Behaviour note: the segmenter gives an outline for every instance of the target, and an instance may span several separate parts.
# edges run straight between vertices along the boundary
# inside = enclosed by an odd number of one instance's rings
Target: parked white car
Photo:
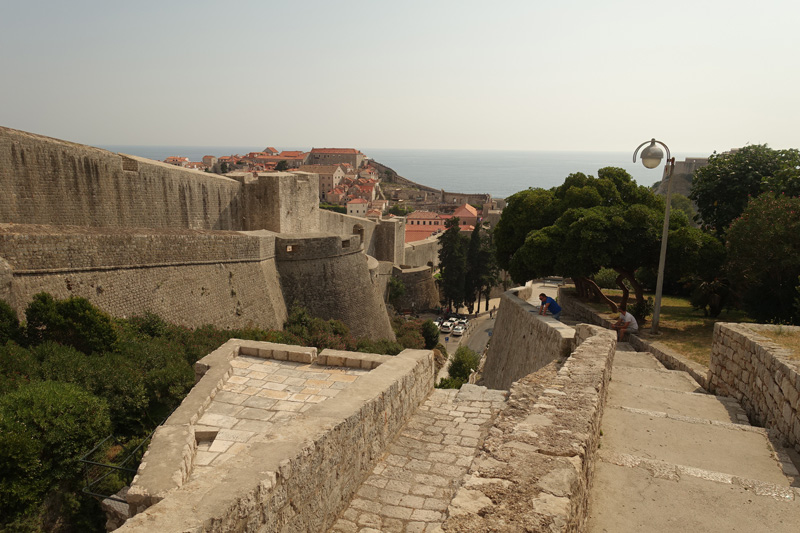
[[[466,328],[465,326],[461,324],[457,324],[453,329],[452,334],[455,336],[461,336],[465,332]]]
[[[452,331],[454,324],[450,321],[446,321],[441,325],[440,330],[443,333],[449,333]]]

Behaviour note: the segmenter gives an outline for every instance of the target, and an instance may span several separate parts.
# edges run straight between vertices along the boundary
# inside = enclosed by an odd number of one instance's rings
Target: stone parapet
[[[529,286],[512,289],[502,296],[495,326],[483,370],[483,384],[492,389],[508,389],[513,382],[543,367],[552,361],[564,358],[569,354],[574,345],[575,329],[551,317],[538,315],[538,309],[526,301],[532,296],[533,288]]]
[[[713,393],[735,397],[741,404],[751,419],[767,428],[787,445],[800,451],[800,362],[788,358],[788,350],[758,333],[766,331],[800,331],[800,327],[751,324],[715,323],[709,373],[709,390]]]
[[[580,324],[575,337],[583,341],[560,368],[555,362],[513,384],[507,406],[497,418],[469,475],[448,509],[449,518],[442,528],[449,532],[508,531],[584,531],[588,513],[588,501],[600,435],[600,426],[616,344],[614,333],[595,326]]]
[[[231,362],[242,348],[251,354],[281,356],[290,350],[280,345],[232,340],[199,362],[203,377],[161,432],[155,436],[128,496],[131,507],[138,511],[119,531],[199,532],[234,531],[327,531],[383,454],[386,446],[433,389],[433,353],[425,350],[406,350],[395,357],[325,351],[317,357],[316,350],[291,347],[293,351],[327,362],[354,363],[358,359],[360,368],[373,367],[330,400],[318,403],[248,444],[225,463],[216,475],[186,476],[192,465],[192,443],[196,440],[192,421],[231,371]],[[168,457],[161,457],[158,450],[164,442],[170,449]]]

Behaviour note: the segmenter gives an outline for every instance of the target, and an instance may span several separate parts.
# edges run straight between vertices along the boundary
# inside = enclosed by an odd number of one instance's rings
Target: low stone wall
[[[752,420],[769,429],[788,445],[800,452],[800,361],[788,359],[786,349],[758,333],[766,331],[788,330],[794,332],[800,331],[800,327],[752,324],[716,323],[714,331],[709,373],[710,380],[709,389],[713,393],[736,397]]]
[[[574,329],[551,317],[538,315],[538,308],[528,303],[527,299],[531,297],[533,289],[530,285],[508,291],[502,296],[495,326],[483,370],[483,384],[492,389],[508,389],[513,382],[543,367],[553,361],[566,357],[573,348]]]
[[[409,243],[405,243],[404,264],[413,267],[431,266],[437,269],[439,262],[438,254],[440,247],[438,236],[422,240]]]
[[[142,506],[149,501],[160,501],[128,520],[118,531],[131,532],[301,531],[327,531],[382,455],[387,445],[433,388],[433,353],[425,350],[406,350],[395,357],[324,351],[318,356],[330,364],[355,364],[372,369],[331,400],[319,403],[256,442],[225,463],[227,468],[222,476],[199,476],[181,485],[187,463],[191,463],[193,435],[192,421],[230,373],[230,362],[240,349],[261,356],[262,351],[289,352],[270,344],[232,340],[199,362],[207,367],[201,380],[167,425],[153,440],[172,438],[176,449],[169,458],[156,458],[150,450],[144,459],[142,470],[128,494],[132,506]],[[166,464],[163,476],[170,478],[155,487],[155,475],[146,471]],[[293,347],[299,354],[312,350]]]
[[[468,477],[448,509],[449,518],[442,529],[449,532],[506,531],[584,531],[588,512],[588,502],[600,433],[600,426],[616,344],[614,333],[598,327],[582,324],[577,326],[576,338],[582,342],[560,368],[555,362],[521,379],[512,386],[507,406],[498,416]]]

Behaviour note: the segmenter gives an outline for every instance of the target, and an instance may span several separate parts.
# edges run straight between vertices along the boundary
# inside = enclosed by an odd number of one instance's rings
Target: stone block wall
[[[4,259],[5,288],[0,294],[21,316],[34,295],[40,292],[50,292],[55,298],[84,297],[113,316],[126,317],[153,311],[172,323],[195,327],[210,323],[225,328],[256,326],[266,329],[281,329],[287,315],[275,262],[275,237],[265,232],[259,236],[230,232],[154,229],[99,228],[68,226],[37,226],[5,224],[0,226],[0,257]]]
[[[440,247],[438,236],[405,244],[405,256],[403,264],[412,267],[431,266],[438,269],[439,262],[439,258],[438,254]]]
[[[393,268],[392,275],[397,278],[404,284],[406,291],[404,295],[398,300],[397,307],[397,311],[414,310],[421,312],[436,309],[440,304],[439,291],[433,278],[432,268],[425,266],[414,268]]]
[[[135,227],[231,230],[242,229],[243,209],[240,184],[227,178],[132,156],[124,156],[100,149],[0,127],[0,188],[3,192],[3,200],[0,204],[0,221],[32,224],[107,227]]]
[[[118,532],[181,531],[207,532],[240,531],[326,531],[382,456],[386,447],[433,388],[433,352],[421,350],[407,350],[394,357],[322,352],[327,361],[369,360],[372,369],[333,399],[315,405],[230,459],[222,476],[199,476],[186,482],[182,464],[191,463],[192,421],[230,372],[230,363],[244,342],[232,340],[200,362],[207,366],[202,379],[180,407],[186,411],[173,414],[175,424],[167,423],[173,434],[165,435],[174,457],[155,459],[149,450],[139,476],[128,497],[138,507],[155,503],[127,521]],[[146,470],[165,464],[170,465],[158,479],[155,472],[147,474]],[[248,347],[257,351],[272,348],[266,343],[247,343]]]
[[[710,379],[709,389],[713,393],[735,397],[741,404],[751,419],[769,429],[788,445],[800,452],[800,361],[788,358],[788,351],[759,333],[764,331],[787,330],[794,332],[800,331],[800,327],[751,324],[716,323],[714,332],[709,373]]]
[[[480,531],[544,531],[577,532],[585,531],[588,512],[588,500],[593,478],[602,417],[616,344],[614,332],[580,323],[575,334],[580,344],[561,367],[555,361],[534,373],[519,379],[511,388],[509,402],[493,425],[479,455],[475,460],[469,476],[448,509],[449,518],[442,528],[447,532],[470,533]]]
[[[532,294],[532,287],[528,286],[510,290],[503,295],[497,313],[497,318],[483,371],[483,383],[488,387],[494,389],[508,389],[514,381],[538,370],[554,360],[565,358],[574,346],[574,329],[551,317],[538,315],[538,309],[526,301]]]
[[[284,300],[289,308],[295,303],[302,305],[313,315],[325,319],[337,319],[348,325],[354,335],[368,337],[375,340],[384,339],[395,339],[378,279],[370,275],[367,256],[360,252],[358,236],[347,238],[320,235],[304,236],[288,236],[282,235],[276,238],[277,264]]]

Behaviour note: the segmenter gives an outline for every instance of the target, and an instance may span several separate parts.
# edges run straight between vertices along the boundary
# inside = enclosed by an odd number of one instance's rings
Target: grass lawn
[[[725,310],[716,318],[706,317],[701,310],[693,310],[688,298],[663,296],[662,301],[658,336],[650,336],[649,331],[651,324],[649,319],[644,325],[640,324],[640,332],[642,337],[647,340],[660,342],[690,359],[707,367],[709,363],[714,324],[718,322],[754,322],[741,311],[735,310]],[[590,306],[606,318],[611,319],[613,315],[608,311],[608,307],[601,303],[588,302]],[[621,291],[616,290],[603,290],[613,301],[619,301],[621,297]],[[645,297],[654,295],[645,293]],[[632,294],[629,303],[634,299]]]

